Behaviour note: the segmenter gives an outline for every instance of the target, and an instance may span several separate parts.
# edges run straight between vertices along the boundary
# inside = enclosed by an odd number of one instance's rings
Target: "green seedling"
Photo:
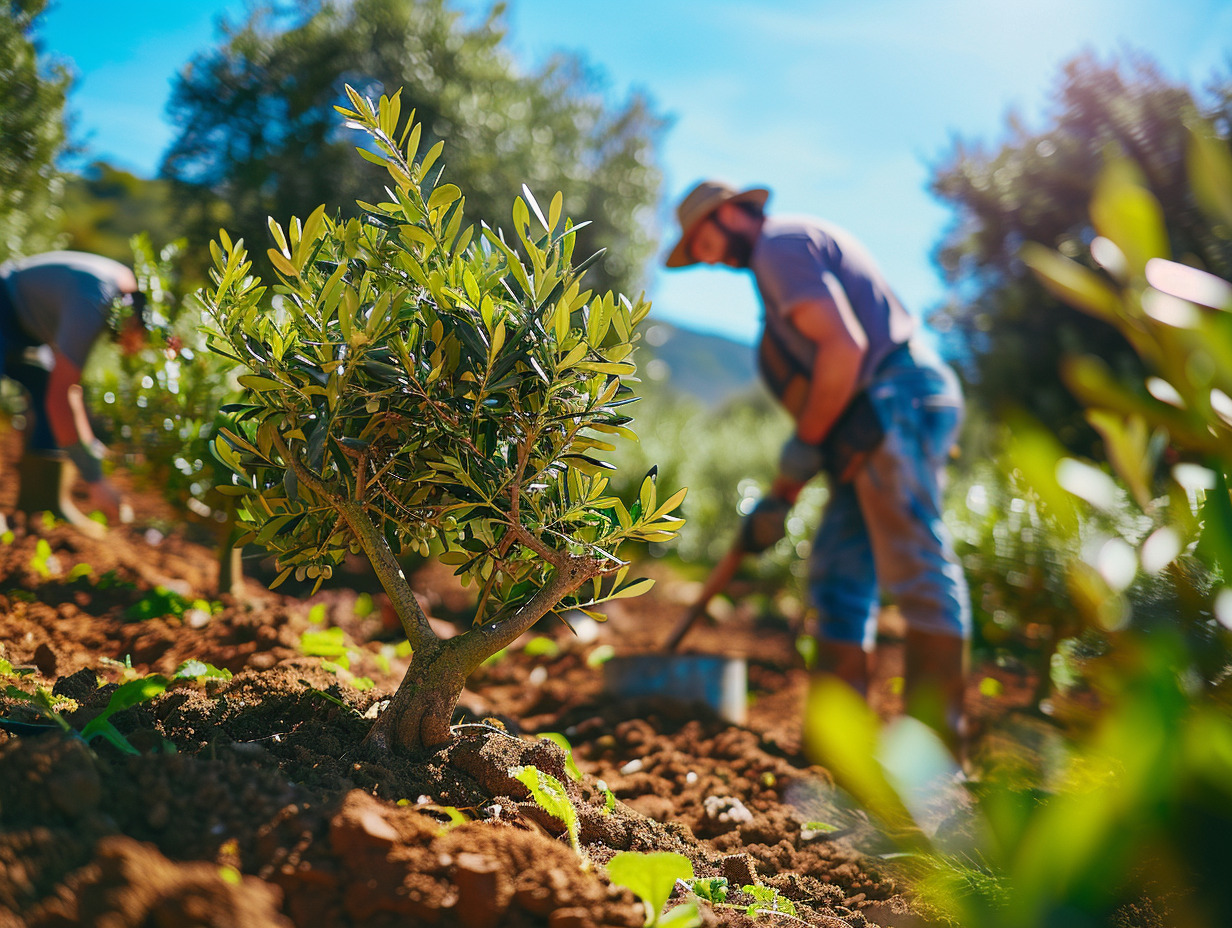
[[[98,662],[102,665],[112,667],[119,671],[120,675],[120,682],[123,683],[140,677],[140,674],[133,668],[130,654],[126,654],[123,661],[119,661],[108,657],[100,657]]]
[[[374,612],[375,606],[372,596],[369,593],[363,592],[357,596],[353,609],[353,613],[356,618],[361,619],[366,618]]]
[[[729,881],[722,877],[707,877],[703,878],[695,878],[686,882],[691,892],[703,901],[713,905],[722,905],[726,903]]]
[[[571,744],[564,735],[556,732],[546,732],[540,734],[540,737],[553,742],[563,749],[566,755],[566,770],[570,777],[576,781],[580,781],[583,775],[577,766],[573,756]]]
[[[47,579],[52,576],[53,555],[50,545],[46,539],[39,538],[36,544],[36,551],[29,563],[30,567],[40,578]]]
[[[319,603],[314,605],[309,609],[308,616],[309,623],[317,624],[323,624],[326,618],[326,609],[324,604]]]
[[[692,903],[685,903],[674,907],[666,913],[660,914],[671,895],[677,881],[692,881],[694,877],[692,864],[687,857],[677,853],[665,852],[644,853],[631,851],[617,854],[605,866],[612,884],[627,887],[642,901],[646,914],[645,925],[649,928],[683,928],[700,925],[701,921],[696,905]]]
[[[447,820],[442,823],[441,833],[451,830],[462,825],[469,823],[474,820],[456,806],[446,806],[429,803],[415,805],[415,811],[442,816]],[[396,805],[403,807],[412,805],[412,801],[404,798],[397,801]]]
[[[127,580],[121,579],[117,570],[113,569],[102,574],[96,584],[96,588],[101,591],[106,591],[114,589],[119,589],[132,590],[136,589],[136,584]]]
[[[189,659],[181,664],[172,675],[173,680],[183,679],[197,681],[205,679],[216,679],[229,680],[233,677],[231,671],[224,669],[220,669],[212,665],[196,659]]]
[[[6,545],[10,545],[15,541],[15,536],[12,530],[5,530],[0,536],[0,543]]]
[[[605,796],[605,801],[604,810],[605,814],[609,814],[616,809],[618,801],[615,795],[608,786],[604,780],[597,780],[596,785]]]
[[[125,617],[131,620],[140,621],[169,616],[179,618],[192,610],[199,610],[211,615],[221,609],[221,605],[201,599],[192,600],[166,587],[160,585],[147,592],[138,600],[125,610]]]
[[[570,844],[577,853],[582,856],[579,833],[579,823],[576,810],[570,801],[564,784],[553,776],[530,765],[510,768],[509,775],[518,780],[526,786],[537,805],[546,812],[559,820],[565,825]]]
[[[14,668],[10,661],[4,659],[0,659],[0,676],[9,677],[19,677],[31,674],[34,671],[30,669],[24,669]]]
[[[741,891],[751,896],[757,901],[745,908],[746,915],[751,918],[756,918],[762,915],[771,914],[780,914],[795,917],[797,913],[795,906],[790,900],[782,897],[778,890],[770,887],[755,884],[743,885]]]
[[[160,675],[151,675],[124,683],[114,692],[106,708],[82,729],[81,735],[88,742],[97,737],[102,737],[122,752],[135,755],[140,753],[114,726],[109,719],[115,714],[150,700],[165,691],[169,681]]]
[[[816,664],[818,653],[818,642],[815,636],[809,635],[799,635],[795,641],[795,649],[800,656],[806,669],[812,670]]]
[[[36,685],[33,692],[28,692],[16,686],[10,685],[5,687],[5,695],[27,703],[40,715],[57,725],[67,734],[76,732],[63,716],[62,711],[71,711],[77,708],[77,704],[73,700],[56,696],[44,687]]]
[[[592,669],[597,669],[615,656],[616,652],[613,646],[604,644],[596,647],[588,654],[586,661],[587,665]]]
[[[93,567],[87,563],[77,563],[69,572],[66,576],[66,582],[70,583],[93,576]]]
[[[346,655],[349,649],[344,630],[340,627],[335,626],[320,630],[311,630],[303,632],[300,639],[300,651],[308,656],[316,656],[332,658],[342,657]]]
[[[831,834],[840,830],[839,826],[824,822],[818,821],[810,821],[801,825],[801,840],[808,841],[827,834]]]
[[[523,648],[523,652],[529,657],[545,657],[552,658],[558,656],[560,652],[559,645],[552,639],[545,636],[538,636],[529,640]]]
[[[168,680],[158,674],[128,681],[117,689],[102,712],[83,727],[79,734],[87,743],[100,736],[124,753],[135,755],[140,753],[114,726],[110,719],[117,713],[147,701],[162,693],[168,684]],[[5,691],[7,696],[27,702],[41,715],[58,726],[67,733],[77,733],[64,717],[63,712],[75,710],[78,704],[70,699],[57,697],[45,688],[38,685],[32,694],[10,684]]]

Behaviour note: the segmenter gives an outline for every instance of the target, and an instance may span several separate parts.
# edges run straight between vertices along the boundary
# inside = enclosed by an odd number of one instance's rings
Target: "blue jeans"
[[[961,422],[963,401],[956,375],[928,347],[914,344],[891,355],[877,371],[867,391],[886,431],[883,443],[868,456],[848,483],[831,482],[830,495],[809,559],[809,588],[820,615],[820,633],[823,640],[873,647],[881,590],[895,602],[911,630],[968,638],[972,627],[968,587],[942,518],[941,495],[948,456]]]

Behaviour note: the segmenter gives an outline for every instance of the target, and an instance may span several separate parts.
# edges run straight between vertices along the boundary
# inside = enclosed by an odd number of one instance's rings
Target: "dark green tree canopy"
[[[1139,56],[1104,64],[1087,53],[1064,65],[1046,128],[1032,132],[1011,116],[1006,140],[995,150],[959,140],[933,172],[932,191],[955,209],[956,218],[934,255],[951,288],[951,300],[931,317],[933,324],[955,342],[957,352],[965,356],[974,398],[995,415],[1008,405],[1021,406],[1047,424],[1073,450],[1094,454],[1096,434],[1084,424],[1082,411],[1058,377],[1062,356],[1079,352],[1097,355],[1115,369],[1136,370],[1138,358],[1116,329],[1094,318],[1075,314],[1045,291],[1018,258],[1025,241],[1045,242],[1067,256],[1090,261],[1089,246],[1094,236],[1088,209],[1097,178],[1110,156],[1131,159],[1165,212],[1174,257],[1224,276],[1232,269],[1232,240],[1227,229],[1212,224],[1195,205],[1185,175],[1186,124],[1200,113],[1210,117],[1227,110],[1228,93],[1215,89],[1205,105],[1187,88],[1168,81],[1151,62]]]
[[[504,47],[503,5],[496,5],[483,23],[470,28],[441,0],[299,0],[288,12],[285,6],[257,8],[242,25],[224,25],[222,43],[194,58],[179,77],[168,112],[180,132],[163,161],[162,174],[178,182],[181,199],[198,225],[192,238],[206,241],[222,225],[256,245],[266,243],[266,216],[306,215],[319,204],[347,204],[368,193],[380,169],[353,157],[354,136],[334,120],[332,106],[345,101],[345,83],[371,96],[401,90],[402,100],[424,126],[426,145],[446,139],[452,156],[442,179],[467,189],[468,221],[482,220],[495,227],[506,215],[509,189],[561,189],[568,213],[595,218],[578,236],[582,252],[606,248],[591,284],[636,291],[641,271],[655,244],[645,215],[658,196],[661,179],[654,151],[664,124],[645,97],[635,93],[616,109],[606,105],[601,81],[578,58],[560,55],[535,74],[522,74]]]
[[[65,97],[71,79],[62,67],[42,63],[31,35],[37,19],[46,6],[46,0],[10,0],[0,7],[0,259],[43,251],[55,244],[54,211],[61,179],[55,162],[65,143],[64,115]]]

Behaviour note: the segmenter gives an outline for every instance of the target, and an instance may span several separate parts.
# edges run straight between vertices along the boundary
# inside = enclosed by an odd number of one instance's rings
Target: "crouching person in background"
[[[82,372],[97,341],[107,331],[126,355],[138,353],[146,343],[145,299],[131,270],[121,263],[94,254],[60,250],[0,264],[0,374],[22,384],[30,398],[24,451],[17,470],[20,483],[16,509],[26,512],[47,511],[96,536],[103,528],[78,511],[69,494],[75,471],[86,484],[91,512],[98,509],[112,523],[121,517],[121,495],[103,474],[105,448],[94,435],[88,422],[81,383]]]

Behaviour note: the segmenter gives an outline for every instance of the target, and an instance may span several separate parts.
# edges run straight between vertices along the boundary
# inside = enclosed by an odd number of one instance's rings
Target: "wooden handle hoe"
[[[736,542],[715,567],[708,578],[698,598],[679,623],[666,643],[666,652],[675,652],[680,643],[699,617],[704,614],[707,606],[714,596],[726,588],[740,566],[745,553],[741,540],[738,536]]]

